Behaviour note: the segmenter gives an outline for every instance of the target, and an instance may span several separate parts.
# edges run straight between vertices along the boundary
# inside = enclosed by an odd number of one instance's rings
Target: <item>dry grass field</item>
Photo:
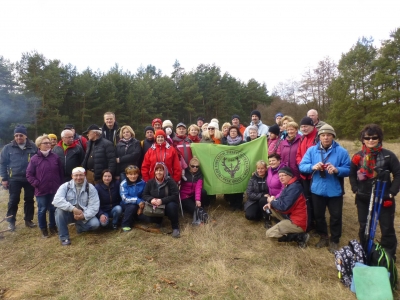
[[[38,230],[23,227],[21,200],[16,231],[4,233],[0,243],[0,299],[356,299],[355,295],[342,285],[337,277],[333,255],[326,249],[316,249],[314,245],[319,237],[311,237],[307,249],[299,249],[295,244],[281,243],[266,238],[262,222],[248,222],[242,213],[228,211],[224,198],[218,198],[217,203],[210,208],[210,213],[214,221],[207,225],[192,228],[190,215],[181,220],[181,239],[174,239],[168,234],[155,234],[136,229],[128,233],[105,231],[76,235],[74,227],[70,227],[72,246],[62,248],[57,237],[42,239]],[[343,233],[340,246],[347,244],[349,240],[357,237],[358,226],[353,196],[347,179],[343,221]],[[0,215],[5,216],[8,195],[6,191],[2,191],[0,197]],[[360,148],[359,143],[340,141],[348,150],[351,155]],[[400,155],[400,145],[385,143],[385,147]],[[397,214],[396,227],[398,234],[400,222]],[[5,222],[0,224],[0,231],[8,226]],[[164,223],[169,229],[169,220]]]

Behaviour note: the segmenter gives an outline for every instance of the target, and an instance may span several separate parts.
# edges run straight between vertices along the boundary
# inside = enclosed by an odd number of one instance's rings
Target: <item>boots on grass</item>
[[[330,246],[329,245],[329,240],[328,236],[324,236],[322,234],[319,241],[316,245],[315,244],[316,248],[321,248]]]
[[[43,228],[45,229],[41,229],[42,237],[43,238],[49,238],[49,234],[47,228]]]

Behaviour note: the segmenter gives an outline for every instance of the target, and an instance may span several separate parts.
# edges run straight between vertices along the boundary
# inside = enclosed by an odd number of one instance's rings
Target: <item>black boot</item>
[[[278,242],[288,242],[289,240],[287,239],[289,239],[288,235],[283,235],[282,237],[278,238]]]

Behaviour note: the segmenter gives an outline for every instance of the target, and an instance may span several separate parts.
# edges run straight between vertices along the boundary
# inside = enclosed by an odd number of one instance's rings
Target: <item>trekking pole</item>
[[[178,192],[179,197],[179,201],[181,212],[183,218],[184,216],[182,204],[180,193],[181,185],[178,186],[179,194]]]
[[[368,212],[367,221],[364,233],[364,244],[363,246],[364,250],[367,250],[368,248],[369,234],[372,218],[372,214],[374,203],[374,195],[376,195],[380,185],[380,180],[374,180],[372,184],[371,194],[370,199],[369,208]],[[376,187],[375,194],[374,192],[374,188]]]
[[[370,229],[368,245],[367,254],[367,258],[369,262],[371,254],[372,251],[372,247],[374,243],[374,240],[377,226],[379,219],[380,212],[386,187],[387,181],[386,175],[390,172],[386,170],[383,174],[383,178],[382,187],[380,191],[379,200],[379,202],[376,202],[374,206],[374,210],[371,228]],[[378,190],[377,193],[378,195]]]

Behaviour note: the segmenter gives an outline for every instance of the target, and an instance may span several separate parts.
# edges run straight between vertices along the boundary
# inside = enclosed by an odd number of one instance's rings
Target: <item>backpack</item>
[[[378,243],[375,243],[373,247],[372,248],[370,260],[368,265],[373,266],[381,266],[386,268],[390,274],[390,278],[389,279],[392,289],[392,290],[396,289],[398,275],[396,266],[395,261],[391,255],[387,253],[383,247]]]
[[[209,219],[208,213],[206,213],[202,207],[196,207],[196,208],[193,215],[193,220],[192,225],[197,226],[208,223],[208,219]]]
[[[352,281],[353,273],[353,269],[357,261],[364,264],[366,263],[366,256],[362,246],[357,240],[351,240],[348,245],[337,251],[335,251],[335,264],[338,271],[339,271],[338,276],[341,281],[346,287],[350,287]]]

